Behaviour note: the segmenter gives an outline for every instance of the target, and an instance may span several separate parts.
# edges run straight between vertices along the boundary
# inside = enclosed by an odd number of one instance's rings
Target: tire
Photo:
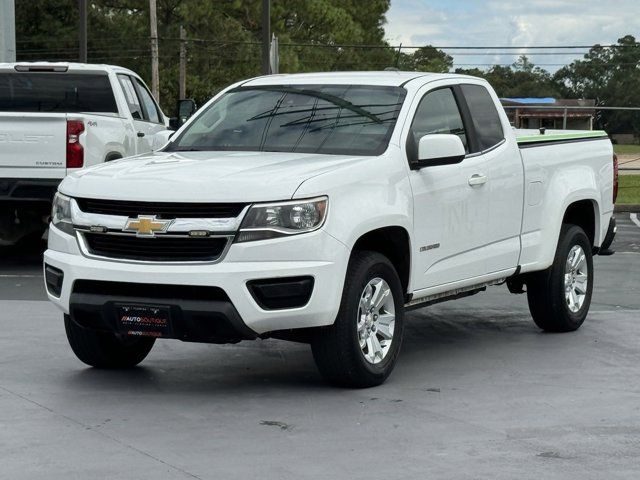
[[[155,338],[121,337],[112,333],[95,331],[83,328],[74,322],[68,314],[64,316],[66,334],[70,345],[77,358],[86,364],[96,368],[109,369],[121,369],[132,368],[144,360],[154,345]]]
[[[402,287],[397,272],[389,260],[379,253],[367,251],[355,251],[349,263],[339,311],[334,324],[319,331],[311,343],[313,356],[320,372],[327,381],[335,385],[354,388],[365,388],[382,384],[393,370],[401,347],[404,325],[404,297]],[[384,298],[377,304],[381,307],[372,311],[373,300],[379,299],[378,293],[382,293]],[[371,295],[367,301],[367,291]]]
[[[592,246],[583,229],[578,226],[566,223],[562,227],[554,261],[551,267],[544,271],[531,274],[527,282],[527,294],[529,308],[534,321],[538,327],[549,332],[568,332],[577,330],[583,323],[589,310],[592,294],[594,273],[593,269]],[[575,262],[571,263],[572,259],[579,260],[581,251],[584,255],[584,261],[579,262],[582,267],[576,269]]]

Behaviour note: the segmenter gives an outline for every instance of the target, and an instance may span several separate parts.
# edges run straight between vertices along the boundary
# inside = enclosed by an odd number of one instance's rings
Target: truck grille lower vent
[[[84,212],[88,213],[134,217],[140,215],[154,215],[158,218],[163,219],[188,218],[233,218],[238,216],[247,205],[242,203],[180,203],[158,202],[142,202],[76,198],[79,208]]]
[[[224,237],[190,238],[162,237],[142,238],[131,235],[118,235],[83,233],[89,252],[95,255],[111,258],[120,259],[167,262],[202,261],[214,261],[220,257],[225,249],[228,239]]]

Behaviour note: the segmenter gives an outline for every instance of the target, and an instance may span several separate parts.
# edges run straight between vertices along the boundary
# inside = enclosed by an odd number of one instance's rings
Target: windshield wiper
[[[305,95],[324,100],[337,106],[351,111],[367,118],[376,123],[382,123],[382,120],[377,116],[368,111],[363,108],[337,96],[331,94],[305,89],[298,89],[290,87],[268,86],[262,87],[252,87],[253,89],[287,93]],[[254,116],[251,120],[255,120],[275,115],[273,111],[269,111],[268,113]]]

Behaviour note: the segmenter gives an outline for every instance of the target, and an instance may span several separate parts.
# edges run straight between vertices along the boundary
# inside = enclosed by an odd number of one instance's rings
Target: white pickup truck
[[[52,199],[59,183],[65,175],[83,168],[119,158],[151,151],[156,140],[155,134],[167,129],[168,121],[138,75],[124,68],[105,65],[62,63],[14,63],[0,65],[0,244],[12,244],[28,234],[45,231]]]
[[[101,368],[131,367],[144,359],[157,338],[219,343],[269,337],[308,342],[323,377],[339,385],[363,387],[381,384],[392,371],[402,344],[405,310],[470,295],[505,281],[512,293],[527,293],[534,322],[542,329],[555,332],[575,331],[584,321],[590,305],[594,274],[592,256],[612,242],[615,171],[613,148],[604,132],[515,132],[489,84],[469,76],[395,72],[282,75],[256,78],[235,84],[216,96],[182,127],[160,151],[133,159],[122,159],[69,175],[58,188],[44,266],[48,296],[64,313],[66,331],[72,349],[82,362]]]

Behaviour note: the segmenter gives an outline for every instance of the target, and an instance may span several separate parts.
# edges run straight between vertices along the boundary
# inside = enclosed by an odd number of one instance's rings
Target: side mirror
[[[152,151],[157,151],[168,143],[169,139],[173,135],[174,131],[170,130],[163,130],[156,133],[153,137],[151,148]]]
[[[418,160],[411,163],[411,169],[420,169],[428,166],[445,165],[458,163],[462,161],[466,155],[465,148],[461,140],[457,135],[449,134],[430,134],[420,138],[418,145]]]
[[[193,99],[182,99],[178,101],[177,108],[177,114],[179,126],[181,126],[195,113],[197,109],[197,105]]]

